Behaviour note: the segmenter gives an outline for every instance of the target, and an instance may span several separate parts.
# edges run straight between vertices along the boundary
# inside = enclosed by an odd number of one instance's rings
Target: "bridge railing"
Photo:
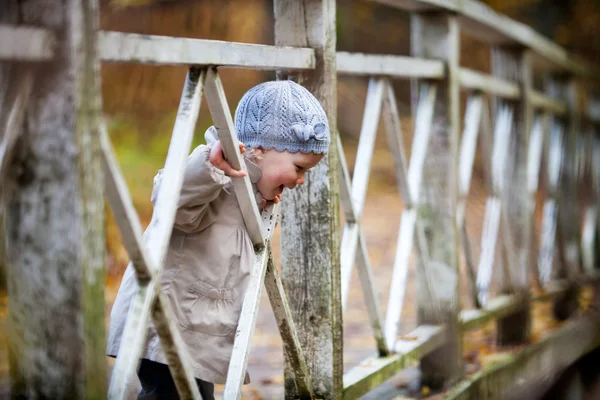
[[[125,398],[143,347],[148,319],[153,319],[182,398],[200,398],[173,318],[158,283],[174,218],[183,170],[203,94],[229,161],[244,169],[228,105],[217,68],[249,68],[279,71],[279,76],[301,80],[320,100],[329,115],[333,137],[330,155],[307,178],[311,184],[294,192],[283,205],[282,244],[284,288],[272,259],[269,243],[279,210],[271,209],[259,214],[247,178],[234,180],[235,190],[257,253],[252,281],[246,294],[223,398],[240,398],[263,282],[267,290],[284,343],[287,365],[286,392],[306,398],[358,398],[412,362],[420,360],[424,382],[436,389],[463,377],[461,333],[497,319],[499,344],[524,344],[530,339],[531,301],[555,300],[564,319],[571,314],[578,284],[597,279],[598,201],[600,197],[600,143],[597,132],[600,121],[590,96],[589,106],[582,104],[576,90],[583,90],[582,82],[597,82],[597,72],[527,27],[494,12],[477,1],[381,0],[377,2],[411,12],[412,57],[335,52],[335,1],[277,0],[275,4],[276,46],[95,31],[95,44],[82,50],[92,61],[90,65],[77,64],[80,72],[97,73],[93,63],[110,62],[189,66],[165,167],[166,185],[160,189],[148,236],[143,240],[141,226],[97,109],[92,109],[91,131],[97,130],[98,152],[90,156],[101,160],[106,178],[105,191],[136,271],[140,287],[129,314],[125,334],[108,392],[109,398]],[[386,317],[382,315],[361,223],[378,125],[383,115],[403,207]],[[343,374],[341,360],[341,312],[347,301],[353,266],[357,266],[376,345],[376,355]],[[352,181],[336,129],[336,74],[363,75],[370,80]],[[0,59],[33,65],[67,57],[60,51],[63,38],[48,28],[0,24]],[[37,74],[36,68],[25,68],[12,76],[17,78],[3,104],[0,180],[13,179],[7,173]],[[466,228],[467,201],[478,142],[484,162],[487,195],[480,256],[473,254]],[[461,30],[493,45],[491,75],[461,67],[459,57]],[[412,149],[407,159],[396,96],[391,83],[395,79],[412,79],[415,95]],[[414,283],[418,289],[418,327],[408,335],[398,335],[406,287]],[[474,309],[460,309],[459,254],[464,253]],[[546,186],[539,251],[535,252],[534,214],[541,176]],[[407,281],[413,247],[418,260],[416,282]],[[547,74],[545,90],[534,89],[533,73]],[[595,338],[591,336],[569,355],[575,360]],[[338,200],[342,204],[345,222],[339,243]],[[79,14],[72,13],[72,29],[86,29]],[[96,7],[80,9],[85,18],[97,19]],[[460,90],[467,91],[466,107],[461,121]],[[539,281],[543,291],[531,294],[530,278]],[[104,331],[86,332],[83,341],[94,341]],[[500,295],[491,297],[495,268]],[[81,101],[93,99],[94,93],[77,92]],[[592,187],[584,197],[577,194],[589,181]],[[19,382],[35,386],[23,373]],[[104,363],[102,352],[96,352],[96,362]],[[86,286],[89,281],[71,283]]]

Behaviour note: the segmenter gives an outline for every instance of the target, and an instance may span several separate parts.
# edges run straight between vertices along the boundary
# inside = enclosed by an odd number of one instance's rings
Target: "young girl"
[[[245,176],[245,172],[236,170],[225,160],[215,128],[211,126],[205,134],[206,144],[197,147],[188,158],[178,208],[161,279],[161,286],[168,299],[186,348],[191,357],[197,383],[204,399],[213,399],[214,383],[224,383],[226,377],[238,322],[254,259],[253,245],[246,230],[231,179]],[[291,81],[277,81],[260,84],[248,91],[241,100],[235,114],[235,126],[259,208],[265,207],[267,201],[279,202],[283,188],[291,189],[304,183],[305,172],[317,164],[327,152],[330,140],[326,114],[314,96],[303,87]],[[155,330],[150,323],[147,342],[138,374],[143,389],[137,398],[178,398],[177,393]],[[112,310],[108,342],[108,355],[117,356],[131,300],[137,289],[137,283],[132,265],[128,265]],[[162,180],[162,170],[154,179],[153,205]],[[250,381],[246,374],[245,383]]]

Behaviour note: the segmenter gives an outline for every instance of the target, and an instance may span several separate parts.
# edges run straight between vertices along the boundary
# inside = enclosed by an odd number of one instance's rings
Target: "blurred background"
[[[118,64],[103,64],[102,69],[103,106],[110,136],[144,227],[152,216],[150,196],[154,174],[163,166],[187,68]],[[101,30],[267,44],[274,44],[272,0],[101,0]],[[528,25],[573,53],[593,63],[600,61],[600,0],[485,0],[493,9]],[[395,173],[382,124],[380,124],[362,226],[366,236],[382,308],[385,314],[402,205],[395,182]],[[410,55],[409,17],[407,13],[367,1],[337,0],[337,51]],[[249,368],[254,382],[245,388],[247,398],[281,398],[283,385],[281,341],[266,296],[263,297]],[[338,82],[338,124],[350,170],[353,166],[360,131],[368,81],[364,78],[340,76]],[[356,272],[352,279],[349,303],[344,318],[344,362],[346,367],[352,366],[373,353],[375,349]],[[107,249],[106,256],[107,274],[106,313],[107,319],[128,258],[112,215],[107,207]],[[478,153],[468,205],[467,223],[475,258],[479,257],[479,243],[486,194],[483,179],[482,161]],[[236,69],[220,69],[232,113],[245,91],[262,81],[275,79],[275,73]],[[490,48],[473,37],[464,37],[461,43],[461,65],[489,73]],[[412,141],[412,122],[410,114],[410,83],[406,80],[394,81],[407,155]],[[466,352],[492,352],[493,341],[484,329],[467,335]],[[409,286],[403,314],[402,331],[407,332],[415,326],[414,286]],[[202,144],[204,131],[212,124],[207,106],[203,103],[196,129],[194,145]],[[0,351],[1,386],[6,388],[7,372],[5,348]],[[543,318],[545,310],[537,310],[542,316],[534,320],[542,330],[555,324],[550,318]],[[463,307],[473,307],[466,288]],[[409,282],[414,282],[414,271],[410,271]],[[278,235],[274,245],[277,260]]]

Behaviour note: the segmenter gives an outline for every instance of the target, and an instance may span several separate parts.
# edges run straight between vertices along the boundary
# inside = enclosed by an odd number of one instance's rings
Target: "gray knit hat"
[[[238,139],[248,147],[259,147],[281,151],[325,154],[328,150],[330,139],[327,116],[318,101],[308,90],[291,80],[265,82],[252,88],[243,96],[238,105],[235,115],[235,126],[237,131]]]

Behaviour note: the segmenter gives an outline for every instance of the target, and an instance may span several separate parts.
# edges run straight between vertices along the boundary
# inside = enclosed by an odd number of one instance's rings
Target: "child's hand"
[[[209,157],[209,161],[217,168],[223,171],[227,176],[234,177],[242,177],[247,176],[245,172],[241,170],[237,170],[233,168],[230,164],[224,157],[222,146],[220,141],[217,141],[213,146],[210,153]],[[240,152],[243,153],[245,152],[245,145],[240,142],[239,144]]]

